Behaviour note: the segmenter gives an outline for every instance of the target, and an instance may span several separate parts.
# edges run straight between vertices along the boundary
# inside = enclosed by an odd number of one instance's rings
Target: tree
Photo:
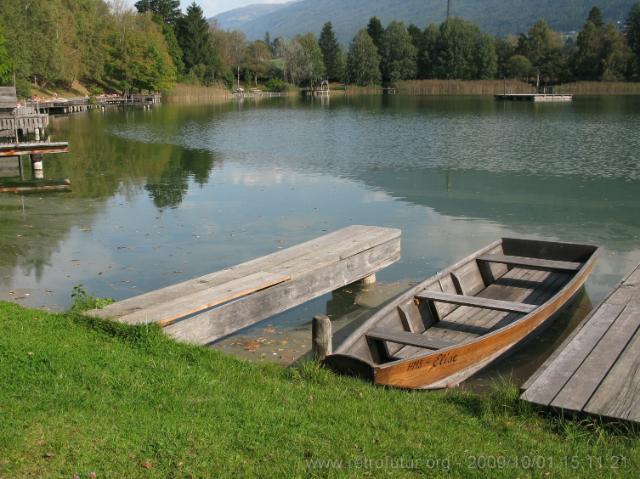
[[[5,40],[2,28],[0,25],[0,85],[6,84],[10,81],[10,77],[12,72],[12,67],[8,52],[5,46]]]
[[[204,83],[209,84],[215,80],[216,74],[220,72],[221,61],[219,57],[214,49],[208,23],[204,16],[202,9],[194,2],[187,9],[186,14],[177,21],[177,36],[178,42],[183,52],[185,69]]]
[[[593,24],[598,28],[604,27],[604,21],[602,11],[596,6],[595,5],[590,11],[588,15],[587,22],[591,22]]]
[[[326,74],[329,80],[342,80],[344,73],[344,56],[342,49],[335,36],[331,22],[324,23],[324,25],[318,41],[319,46],[322,52],[324,64],[326,69]]]
[[[559,35],[551,29],[544,20],[540,20],[531,27],[528,33],[520,36],[518,44],[517,53],[527,57],[530,61],[537,74],[547,80],[551,80],[560,78],[564,70],[564,66],[565,60],[562,54],[562,43]]]
[[[169,88],[176,82],[176,71],[167,49],[165,40],[159,26],[152,19],[150,14],[136,15],[127,10],[114,15],[113,22],[113,27],[106,41],[106,46],[109,56],[105,69],[107,77],[118,84],[121,90],[137,89],[142,90],[161,90]]]
[[[495,41],[495,47],[497,58],[497,75],[499,79],[512,76],[510,62],[515,53],[517,46],[517,38],[511,35],[504,38],[497,38]]]
[[[592,21],[588,20],[583,27],[578,36],[576,45],[577,47],[571,61],[574,74],[577,78],[585,80],[598,80],[602,77],[603,69],[603,28],[597,26]]]
[[[513,55],[508,61],[505,66],[505,71],[503,76],[509,78],[520,79],[527,78],[531,76],[533,72],[533,68],[531,63],[528,58],[521,55]]]
[[[182,15],[180,8],[180,0],[140,0],[135,3],[136,10],[141,13],[150,12],[161,20],[159,23],[166,23],[174,27]]]
[[[627,38],[628,44],[635,57],[635,68],[636,74],[640,75],[640,1],[631,8],[627,21]]]
[[[315,36],[311,32],[304,35],[296,37],[294,41],[301,46],[303,55],[303,60],[300,65],[302,67],[300,71],[299,80],[313,88],[318,83],[319,83],[326,72],[321,49]]]
[[[347,74],[349,81],[358,85],[363,86],[379,83],[381,78],[380,69],[380,58],[376,47],[371,37],[366,29],[362,29],[356,35],[350,45],[347,62]]]
[[[367,28],[367,31],[374,44],[378,50],[379,53],[382,45],[382,40],[384,33],[384,28],[381,22],[376,16],[370,18]]]
[[[403,23],[394,21],[389,24],[383,36],[382,43],[382,47],[380,51],[381,61],[381,71],[383,81],[389,83],[414,78],[416,74],[416,58],[417,48],[412,44],[412,39]]]
[[[246,51],[245,62],[245,67],[253,76],[255,84],[257,87],[258,79],[265,76],[270,71],[271,65],[271,53],[269,47],[262,41],[255,41],[249,45]]]
[[[610,23],[603,28],[602,43],[602,75],[600,79],[606,81],[619,81],[624,79],[630,72],[630,66],[633,55],[622,33],[614,25]]]
[[[436,78],[469,80],[494,78],[497,71],[497,57],[493,38],[481,32],[478,26],[458,18],[450,18],[440,25],[438,38],[435,47],[435,62],[433,68],[433,74]]]
[[[436,24],[432,24],[427,27],[423,33],[423,50],[418,52],[418,61],[417,59],[418,75],[421,78],[432,78],[434,75],[434,70],[437,58],[437,50],[436,50],[439,37],[439,29]]]

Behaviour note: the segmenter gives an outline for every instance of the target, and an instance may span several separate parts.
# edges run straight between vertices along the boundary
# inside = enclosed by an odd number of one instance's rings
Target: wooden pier
[[[524,392],[521,398],[531,403],[573,413],[584,413],[614,420],[640,422],[640,265],[611,293],[603,303],[588,316],[529,380],[523,386]]]
[[[546,94],[542,93],[520,94],[505,93],[495,95],[495,99],[503,101],[516,101],[539,102],[571,102],[573,99],[573,95],[567,94]]]
[[[199,344],[209,344],[239,330],[347,285],[366,278],[400,259],[401,241],[401,230],[369,226],[351,226],[318,238],[263,257],[194,279],[112,304],[103,309],[89,312],[92,316],[112,319],[129,324],[142,324],[155,323],[163,327],[167,334],[178,340]]]
[[[9,143],[0,143],[0,158],[5,157],[14,157],[24,155],[37,155],[61,153],[65,153],[69,152],[69,142],[59,142],[41,141],[39,142]]]

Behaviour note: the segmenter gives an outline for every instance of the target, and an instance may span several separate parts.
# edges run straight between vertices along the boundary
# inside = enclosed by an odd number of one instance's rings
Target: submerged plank
[[[537,306],[528,304],[497,300],[479,297],[450,294],[433,291],[423,291],[416,295],[417,299],[443,302],[451,304],[470,306],[485,309],[509,312],[514,312],[526,314],[531,312],[537,308]]]

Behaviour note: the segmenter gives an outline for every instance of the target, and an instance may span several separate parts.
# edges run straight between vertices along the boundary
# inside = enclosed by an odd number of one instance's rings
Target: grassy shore
[[[426,474],[436,477],[634,477],[640,465],[640,444],[638,433],[624,427],[545,416],[517,400],[517,390],[504,385],[486,397],[456,389],[442,393],[389,390],[333,374],[310,363],[288,369],[238,360],[214,350],[178,344],[166,338],[157,327],[130,327],[72,314],[51,314],[0,302],[0,384],[0,477],[111,477],[115,478],[224,477],[406,477]]]

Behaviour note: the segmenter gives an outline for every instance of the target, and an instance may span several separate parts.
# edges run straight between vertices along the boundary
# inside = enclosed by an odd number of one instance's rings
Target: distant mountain
[[[430,23],[442,22],[446,15],[447,0],[302,0],[284,5],[256,5],[221,14],[216,18],[224,25],[220,18],[232,13],[246,10],[246,20],[241,20],[243,13],[236,13],[233,28],[241,30],[251,39],[261,39],[268,30],[273,38],[280,36],[290,37],[298,33],[314,32],[318,35],[325,21],[331,21],[340,40],[347,44],[358,30],[365,26],[371,16],[378,16],[385,24],[392,20],[401,20],[408,24],[413,23],[423,27]],[[543,18],[556,30],[565,32],[580,29],[584,22],[590,9],[594,6],[600,6],[607,21],[624,20],[635,0],[452,0],[453,14],[479,24],[484,31],[502,36],[510,33],[517,34],[525,31],[537,20]]]
[[[211,22],[216,21],[220,27],[226,30],[233,30],[242,29],[242,26],[261,17],[275,12],[295,2],[271,4],[253,4],[221,13],[208,20]]]

